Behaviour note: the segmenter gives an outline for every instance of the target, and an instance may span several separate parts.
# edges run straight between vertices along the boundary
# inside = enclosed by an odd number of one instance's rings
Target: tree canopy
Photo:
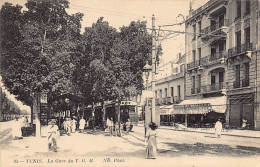
[[[83,34],[80,33],[83,14],[79,13],[69,15],[66,11],[69,7],[69,2],[66,0],[28,0],[25,5],[27,10],[22,11],[22,7],[18,5],[15,6],[9,3],[5,3],[1,9],[1,75],[5,86],[12,94],[17,95],[18,99],[28,105],[32,105],[32,94],[47,91],[50,96],[57,96],[66,93],[76,93],[81,92],[86,98],[89,103],[116,99],[121,100],[127,97],[140,93],[143,87],[142,73],[146,60],[150,60],[150,56],[152,45],[152,37],[147,31],[145,22],[137,21],[133,21],[127,26],[122,26],[119,32],[101,17],[90,27],[85,28]]]

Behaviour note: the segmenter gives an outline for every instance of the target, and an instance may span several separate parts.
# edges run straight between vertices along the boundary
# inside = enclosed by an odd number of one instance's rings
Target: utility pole
[[[152,120],[150,121],[155,122],[156,122],[156,117],[155,100],[155,74],[156,68],[155,70],[156,66],[155,67],[156,63],[156,41],[155,24],[155,18],[153,14],[152,19],[152,82],[151,80],[152,87],[152,91],[153,95],[152,100],[152,111],[151,116]]]

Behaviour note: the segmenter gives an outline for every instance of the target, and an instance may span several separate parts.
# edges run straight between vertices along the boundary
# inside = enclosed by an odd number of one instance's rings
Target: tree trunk
[[[39,103],[40,98],[38,93],[36,93],[33,98],[33,112],[35,116],[35,121],[36,129],[35,133],[36,137],[40,137],[41,136],[41,132],[40,117],[40,101]]]
[[[106,112],[106,108],[104,104],[104,101],[101,102],[103,115],[102,122],[102,127],[103,129],[101,130],[105,130],[106,128],[106,118],[105,120]]]
[[[3,121],[3,113],[2,100],[2,88],[0,88],[0,121]]]
[[[121,118],[120,105],[121,101],[118,99],[117,111],[118,115],[118,119],[119,129],[119,133],[121,137]]]

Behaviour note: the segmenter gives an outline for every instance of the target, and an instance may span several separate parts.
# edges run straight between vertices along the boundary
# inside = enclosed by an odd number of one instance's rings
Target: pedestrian
[[[121,131],[120,127],[119,122],[116,122],[115,126],[116,136],[122,137],[121,136]]]
[[[70,118],[66,118],[65,124],[64,127],[66,128],[66,132],[68,136],[70,136],[71,130],[71,119]]]
[[[80,120],[79,125],[80,133],[83,133],[85,126],[86,122],[84,118],[83,119],[83,115]]]
[[[131,123],[129,118],[126,123],[126,131],[128,135],[131,130]]]
[[[148,144],[147,143],[145,158],[148,159],[156,159],[157,154],[157,150],[156,135],[156,130],[158,126],[153,122],[152,121],[149,125],[149,128],[146,134],[146,141]]]
[[[48,124],[48,147],[49,151],[53,151],[52,150],[55,152],[57,152],[57,139],[60,135],[58,126],[56,124],[56,118],[54,117],[53,116]]]
[[[110,135],[111,138],[113,134],[113,118],[111,117],[112,118],[107,118],[107,125],[109,129]]]
[[[220,120],[220,118],[219,118],[215,125],[215,133],[218,138],[222,137],[221,136],[222,128],[222,124]]]
[[[76,118],[73,117],[71,123],[71,125],[72,131],[70,132],[75,133],[76,131],[76,125],[77,123]]]
[[[12,131],[12,135],[15,141],[16,140],[24,138],[22,136],[22,131],[21,127],[22,129],[22,124],[21,119],[20,121],[18,115],[15,119],[14,123],[13,124]]]
[[[247,120],[244,118],[242,120],[242,128],[245,129],[246,127]]]

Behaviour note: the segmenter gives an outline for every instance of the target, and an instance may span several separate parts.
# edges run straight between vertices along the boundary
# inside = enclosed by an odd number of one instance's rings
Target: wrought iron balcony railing
[[[201,30],[201,35],[202,37],[206,35],[222,28],[223,27],[227,27],[228,25],[228,19],[223,19],[225,20],[217,21],[216,20],[215,24],[211,24],[211,25]]]
[[[226,89],[228,87],[228,83],[220,82],[221,83],[216,83],[208,85],[201,86],[200,90],[201,88],[201,93],[206,93],[214,91],[221,91],[222,89]]]
[[[252,51],[252,43],[244,43],[246,44],[239,45],[235,47],[228,49],[228,57],[231,57],[236,56],[242,53],[244,53],[248,51]]]

